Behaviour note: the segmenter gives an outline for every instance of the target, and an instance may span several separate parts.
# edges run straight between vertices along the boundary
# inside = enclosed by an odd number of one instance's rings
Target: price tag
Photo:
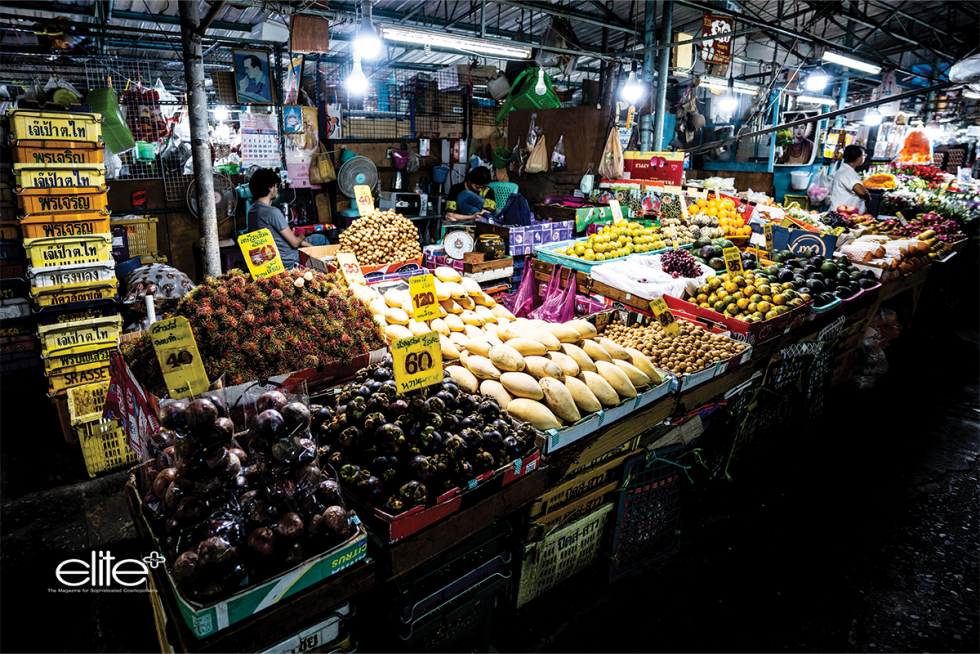
[[[394,367],[394,376],[398,393],[404,393],[442,382],[443,378],[443,364],[439,334],[435,331],[393,341],[390,346]]]
[[[767,223],[763,226],[764,236],[765,234],[766,249],[771,257],[774,253],[773,238],[772,227],[772,223]]]
[[[723,253],[726,268],[729,273],[742,273],[743,271],[740,253],[736,247],[724,248]]]
[[[365,216],[370,215],[374,212],[373,195],[371,187],[364,185],[355,185],[354,190],[357,208],[360,216]]]
[[[170,396],[175,399],[187,398],[208,391],[209,382],[200,356],[195,338],[187,319],[183,317],[175,317],[158,321],[151,326],[150,335]]]
[[[676,227],[672,226],[668,228],[670,238],[671,238],[672,244],[674,251],[679,249],[678,243],[676,239]]]
[[[341,252],[336,255],[339,266],[341,270],[342,274],[349,285],[355,283],[365,284],[365,279],[362,272],[355,255],[352,253]]]
[[[649,302],[651,308],[658,320],[665,335],[670,338],[676,337],[680,334],[680,330],[672,314],[663,298],[659,298]]]
[[[680,204],[681,211],[683,219],[689,220],[689,214],[686,199],[682,196],[678,196],[678,200]]]
[[[253,278],[268,277],[282,273],[285,269],[272,235],[269,229],[266,228],[239,236],[238,242],[250,272]]]
[[[419,322],[431,320],[440,316],[439,305],[436,298],[434,275],[417,275],[409,279],[410,294],[414,311],[414,319]]]
[[[622,210],[619,201],[615,199],[610,199],[608,203],[610,209],[614,224],[622,223],[625,220],[622,215]]]

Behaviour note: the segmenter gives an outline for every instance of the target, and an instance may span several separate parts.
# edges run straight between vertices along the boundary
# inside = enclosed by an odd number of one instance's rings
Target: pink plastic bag
[[[560,288],[562,267],[555,264],[552,277],[546,289],[544,301],[541,306],[530,313],[528,317],[534,319],[544,320],[551,323],[562,323],[575,318],[575,297],[577,282],[574,270],[569,269],[569,276],[564,290]]]
[[[503,303],[506,308],[513,313],[515,317],[528,317],[528,313],[537,307],[541,305],[542,301],[538,292],[538,283],[534,276],[529,259],[524,268],[524,273],[517,292],[504,298]]]

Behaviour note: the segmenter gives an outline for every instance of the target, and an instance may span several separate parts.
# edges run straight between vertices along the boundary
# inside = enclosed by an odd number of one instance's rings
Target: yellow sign
[[[676,337],[680,334],[680,330],[672,314],[663,298],[658,298],[649,302],[651,308],[660,324],[665,335],[670,338]]]
[[[417,275],[409,279],[409,293],[411,297],[415,320],[421,322],[440,317],[439,305],[437,301],[433,274]]]
[[[743,270],[741,258],[739,250],[735,247],[723,248],[723,254],[726,268],[729,273],[742,273]]]
[[[678,243],[676,239],[676,227],[668,227],[668,233],[670,237],[674,251],[675,250],[679,249]]]
[[[766,223],[763,228],[764,232],[766,245],[766,249],[770,256],[772,256],[774,252],[773,240],[772,225],[771,223]]]
[[[67,394],[67,402],[71,423],[84,422],[102,418],[104,404],[110,383],[108,379],[107,380],[68,389]]]
[[[404,393],[442,382],[443,378],[443,364],[439,334],[434,331],[411,337],[394,340],[390,346],[393,358],[395,380],[398,393]]]
[[[619,201],[615,199],[610,199],[608,203],[614,223],[615,224],[622,223],[625,219],[623,218],[622,211]]]
[[[187,398],[208,391],[209,382],[200,356],[195,338],[187,319],[183,317],[174,317],[154,323],[150,328],[151,339],[171,397],[175,399]]]
[[[253,278],[268,277],[282,273],[285,269],[272,235],[269,229],[265,228],[251,232],[239,236],[238,243]]]
[[[365,279],[354,253],[340,252],[337,255],[337,261],[344,277],[349,285],[355,283],[365,284]]]
[[[370,215],[374,212],[373,195],[371,187],[364,185],[355,185],[354,190],[357,208],[360,216]]]

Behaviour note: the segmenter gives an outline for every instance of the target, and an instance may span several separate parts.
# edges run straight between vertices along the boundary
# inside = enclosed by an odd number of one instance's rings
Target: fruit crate
[[[98,234],[110,233],[110,219],[108,213],[97,212],[69,213],[38,214],[23,218],[20,222],[23,228],[25,237],[30,239],[52,237],[87,236]]]
[[[13,147],[13,160],[18,163],[42,164],[49,165],[78,164],[104,164],[104,149],[94,142],[56,141],[43,141],[25,141],[21,144]]]
[[[623,487],[619,497],[611,548],[610,583],[636,572],[640,568],[679,552],[681,519],[681,486],[686,472],[677,460],[683,449],[683,445],[673,445],[658,450],[640,453],[626,462]]]
[[[141,256],[144,264],[149,263],[148,259],[156,260],[160,258],[158,246],[157,230],[158,222],[158,217],[143,217],[139,218],[112,219],[110,224],[112,228],[125,226],[130,257]]]
[[[14,164],[14,173],[16,186],[20,188],[51,189],[67,189],[84,188],[92,190],[104,188],[106,184],[105,174],[106,170],[102,165],[92,164],[52,167],[46,165],[24,164]]]
[[[85,236],[55,237],[48,237],[25,239],[24,244],[33,270],[56,267],[80,265],[113,261],[111,254],[111,248],[112,238],[111,234],[94,234]]]
[[[94,113],[76,113],[48,112],[19,108],[11,110],[8,114],[13,138],[11,145],[26,145],[25,141],[35,144],[39,141],[57,141],[62,144],[69,142],[99,143],[101,139],[102,115]]]
[[[405,627],[407,635],[399,634],[406,651],[415,652],[489,652],[494,626],[494,614],[499,599],[508,583],[508,579],[495,578],[487,579],[453,599],[438,610]]]
[[[554,530],[541,542],[525,544],[517,592],[516,607],[520,607],[547,591],[563,580],[592,564],[596,559],[600,551],[605,527],[615,505],[607,503],[567,525]]]
[[[82,453],[87,471],[90,477],[94,478],[99,474],[134,465],[139,462],[136,453],[132,451],[127,443],[126,435],[120,423],[115,420],[98,420],[80,424],[75,427],[75,432],[81,446]]]
[[[755,399],[760,387],[761,375],[757,375],[727,392],[724,396],[725,405],[722,412],[723,419],[715,423],[710,431],[706,428],[705,434],[699,438],[699,454],[710,479],[727,478],[729,463],[739,454],[749,417],[749,407]]]
[[[22,216],[27,217],[41,215],[63,214],[68,215],[74,214],[79,215],[94,213],[109,215],[108,202],[108,188],[31,188],[29,189],[13,189]]]

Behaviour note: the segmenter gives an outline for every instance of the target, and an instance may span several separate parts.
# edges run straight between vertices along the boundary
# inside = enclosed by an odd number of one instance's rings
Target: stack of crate
[[[66,412],[68,390],[108,381],[110,354],[122,329],[113,256],[101,134],[101,116],[97,114],[71,113],[14,109],[9,114],[12,134],[14,187],[27,266],[26,271],[49,396],[53,398],[60,411]],[[84,401],[85,410],[76,416],[76,429],[90,475],[104,470],[106,458],[119,451],[122,432],[118,424],[101,422],[101,407],[93,407],[91,400]],[[85,388],[86,398],[105,397],[100,386]]]

